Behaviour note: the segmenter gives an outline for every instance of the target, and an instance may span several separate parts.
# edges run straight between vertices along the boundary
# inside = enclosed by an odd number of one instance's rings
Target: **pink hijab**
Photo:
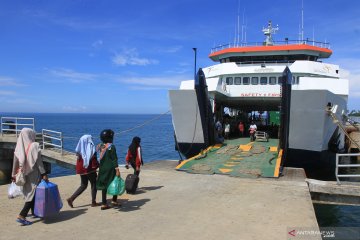
[[[35,131],[29,128],[23,128],[20,133],[19,135],[14,153],[12,176],[15,176],[17,171],[19,167],[22,167],[24,174],[27,175],[32,171],[34,166],[40,155],[39,144],[35,142],[35,135],[36,137]]]

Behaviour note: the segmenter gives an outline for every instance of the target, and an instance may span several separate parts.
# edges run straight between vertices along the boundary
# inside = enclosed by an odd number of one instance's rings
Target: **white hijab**
[[[93,155],[95,152],[95,146],[93,142],[92,137],[91,135],[83,135],[80,139],[75,150],[76,152],[76,153],[80,154],[83,160],[83,167],[86,168],[89,166],[90,160]]]
[[[23,128],[20,133],[19,135],[14,153],[13,166],[12,173],[13,177],[16,173],[19,167],[22,167],[24,174],[27,175],[32,171],[35,164],[39,157],[40,153],[39,144],[35,142],[35,135],[36,137],[35,131],[29,128]],[[26,151],[28,151],[27,157],[26,155]]]

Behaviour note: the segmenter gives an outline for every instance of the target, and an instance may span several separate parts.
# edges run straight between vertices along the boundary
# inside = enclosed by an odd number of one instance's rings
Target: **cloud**
[[[58,78],[64,78],[74,83],[80,83],[84,82],[93,81],[97,79],[98,75],[94,74],[77,72],[70,69],[50,69],[49,72],[54,76]]]
[[[18,105],[20,106],[21,105],[29,106],[32,105],[39,105],[39,103],[34,101],[30,99],[24,98],[10,98],[5,101],[9,104]],[[16,107],[18,107],[17,105]]]
[[[11,96],[16,95],[16,93],[12,91],[8,91],[0,90],[0,96]]]
[[[337,64],[340,66],[345,67],[340,69],[340,74],[342,78],[350,79],[349,80],[349,84],[350,90],[355,88],[356,89],[360,89],[360,68],[359,70],[360,63],[360,59],[355,59],[347,58],[345,59],[341,59],[337,60]]]
[[[87,108],[88,107],[82,106],[78,107],[68,106],[63,106],[62,109],[64,112],[86,112]]]
[[[97,49],[102,47],[103,43],[103,41],[102,40],[98,40],[92,43],[92,47]]]
[[[121,53],[116,53],[114,57],[113,56],[112,61],[115,65],[120,66],[132,65],[139,66],[144,66],[152,64],[156,64],[159,62],[156,60],[145,58],[140,58],[136,48],[131,48],[133,49],[129,49],[125,50]]]
[[[349,95],[350,97],[359,98],[360,100],[360,73],[357,71],[350,71],[343,69],[342,68],[343,75],[342,73],[342,77],[348,79],[349,81]]]
[[[119,77],[116,81],[130,85],[131,90],[132,89],[141,90],[153,90],[164,89],[177,88],[180,86],[180,82],[184,80],[186,78],[176,77],[128,77],[130,78]]]
[[[158,52],[167,53],[175,53],[180,51],[183,47],[184,46],[176,45],[178,46],[164,47],[160,48],[156,48],[157,53]]]
[[[0,76],[0,86],[26,86],[23,84],[18,83],[15,79],[14,79],[10,77],[2,76]]]

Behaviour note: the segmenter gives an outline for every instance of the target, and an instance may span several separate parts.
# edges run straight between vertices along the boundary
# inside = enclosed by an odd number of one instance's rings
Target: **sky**
[[[0,0],[0,112],[89,113],[149,113],[160,114],[170,110],[168,95],[168,89],[178,89],[181,81],[193,79],[195,56],[193,48],[197,48],[197,68],[216,64],[207,57],[212,47],[233,42],[236,35],[238,13],[240,13],[240,25],[246,26],[246,41],[251,42],[260,42],[264,40],[262,30],[270,19],[279,29],[273,40],[282,40],[286,37],[297,40],[301,23],[301,0],[259,0],[255,1],[235,0],[159,0],[155,1],[83,0],[31,0],[27,1],[13,0]],[[350,89],[348,106],[349,110],[360,108],[360,0],[303,0],[304,10],[304,37],[329,43],[334,55],[323,61],[340,65],[342,77],[349,79]]]

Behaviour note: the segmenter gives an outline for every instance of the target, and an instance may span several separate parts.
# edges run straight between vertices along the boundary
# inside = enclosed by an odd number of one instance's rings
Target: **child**
[[[102,203],[101,210],[105,210],[110,208],[107,203],[106,195],[107,193],[107,189],[110,184],[114,179],[115,175],[120,177],[120,173],[118,165],[118,160],[115,146],[111,143],[113,143],[114,132],[110,129],[106,129],[101,132],[100,137],[102,143],[97,145],[98,159],[99,157],[100,164],[98,176],[96,184],[97,189],[102,191]],[[112,199],[112,206],[120,206],[117,202],[117,195],[114,195]]]
[[[140,166],[143,165],[143,161],[142,156],[140,143],[141,141],[141,139],[137,136],[133,138],[132,142],[129,146],[128,151],[126,157],[126,166],[125,166],[128,170],[129,166],[128,166],[130,162],[130,164],[134,170],[134,174],[138,176],[139,176],[140,172]]]
[[[97,176],[96,169],[98,168],[99,164],[96,157],[95,148],[91,135],[83,135],[80,139],[75,150],[77,157],[76,170],[76,174],[79,174],[81,179],[81,184],[77,190],[73,194],[70,198],[67,199],[68,205],[73,209],[73,201],[84,191],[85,191],[88,185],[89,181],[91,185],[91,195],[92,199],[91,206],[94,207],[98,206],[96,202],[96,180]]]

